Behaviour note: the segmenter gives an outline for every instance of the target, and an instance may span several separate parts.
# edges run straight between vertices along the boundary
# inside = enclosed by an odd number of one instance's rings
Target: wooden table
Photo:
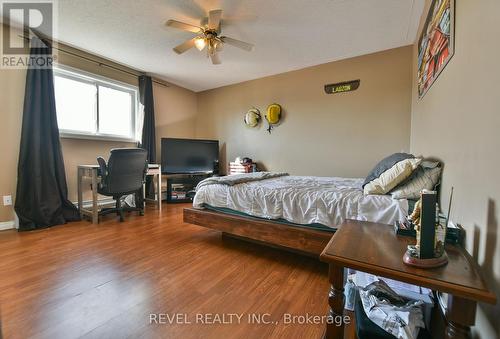
[[[488,288],[482,276],[480,269],[468,253],[461,247],[447,245],[446,249],[449,260],[448,264],[440,268],[426,269],[411,267],[404,264],[402,259],[408,245],[414,243],[415,239],[395,235],[393,226],[361,221],[347,220],[341,225],[320,256],[321,260],[329,264],[329,279],[331,283],[331,289],[329,294],[330,316],[337,317],[343,315],[344,307],[344,268],[348,267],[357,270],[413,284],[449,294],[446,316],[447,322],[445,338],[471,338],[470,327],[474,325],[475,319],[476,305],[478,301],[495,304],[496,296]],[[344,338],[344,326],[335,326],[335,324],[327,324],[325,338]]]
[[[78,205],[79,212],[81,217],[85,216],[89,216],[94,224],[98,224],[98,211],[99,213],[97,186],[100,180],[98,173],[99,165],[78,165],[77,170]],[[161,212],[162,203],[161,182],[161,166],[157,164],[149,164],[146,175],[156,177],[156,199],[148,199],[144,198],[144,202],[154,201],[157,205],[160,212]],[[92,205],[90,209],[83,207],[83,191],[85,182],[89,183],[92,188]]]

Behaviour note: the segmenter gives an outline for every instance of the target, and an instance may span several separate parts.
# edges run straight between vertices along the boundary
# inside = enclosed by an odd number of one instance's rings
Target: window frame
[[[53,70],[54,78],[57,76],[72,80],[94,85],[96,89],[96,97],[94,105],[94,114],[95,132],[85,132],[74,130],[59,128],[59,134],[61,138],[100,140],[113,141],[138,142],[136,127],[139,109],[139,99],[138,86],[136,86],[78,69],[66,65],[56,64]],[[131,93],[131,108],[130,133],[129,137],[99,132],[99,87],[109,88],[126,92]]]

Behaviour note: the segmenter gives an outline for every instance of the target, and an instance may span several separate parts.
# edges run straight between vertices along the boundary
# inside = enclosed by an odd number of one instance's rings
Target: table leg
[[[330,263],[329,268],[329,280],[331,284],[331,288],[329,294],[329,304],[330,308],[329,315],[329,320],[326,327],[325,336],[326,339],[343,339],[344,335],[344,325],[343,321],[334,321],[335,318],[339,319],[343,317],[344,305],[344,267]]]
[[[82,184],[83,176],[83,170],[80,168],[78,168],[77,171],[77,179],[78,207],[79,214],[82,219],[83,217],[82,209],[83,201],[83,182]]]
[[[91,170],[92,190],[92,223],[94,224],[98,224],[98,195],[97,191],[98,187],[97,176],[97,169],[93,169]]]
[[[445,334],[445,338],[450,339],[454,338],[467,339],[471,338],[471,331],[470,327],[474,325],[475,323],[476,302],[471,300],[465,299],[451,295],[449,295],[448,298],[447,309],[446,313],[447,323]]]
[[[145,214],[146,208],[146,182],[144,182],[142,188],[142,193],[141,191],[143,203],[142,204],[143,215]]]
[[[162,200],[161,183],[161,166],[158,174],[157,177],[157,188],[156,193],[157,191],[158,207],[159,211],[161,214],[162,204]]]

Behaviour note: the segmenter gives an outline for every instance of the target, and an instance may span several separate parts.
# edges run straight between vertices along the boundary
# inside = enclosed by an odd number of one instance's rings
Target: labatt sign
[[[327,94],[333,94],[352,91],[356,90],[359,86],[360,84],[360,80],[352,80],[354,81],[340,82],[342,83],[331,84],[325,85],[324,89]]]

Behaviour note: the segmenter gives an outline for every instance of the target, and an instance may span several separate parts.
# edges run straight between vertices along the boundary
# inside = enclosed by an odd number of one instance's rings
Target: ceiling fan
[[[202,25],[202,27],[189,24],[174,20],[169,20],[166,22],[166,26],[176,28],[185,31],[191,32],[196,34],[196,36],[189,40],[173,48],[173,49],[177,54],[181,54],[193,47],[195,47],[201,52],[206,46],[207,50],[207,55],[211,60],[213,64],[220,64],[221,60],[218,52],[220,52],[224,44],[227,44],[248,51],[252,51],[254,46],[252,44],[228,37],[220,35],[221,31],[221,22],[222,10],[211,10],[209,13],[206,25]]]

